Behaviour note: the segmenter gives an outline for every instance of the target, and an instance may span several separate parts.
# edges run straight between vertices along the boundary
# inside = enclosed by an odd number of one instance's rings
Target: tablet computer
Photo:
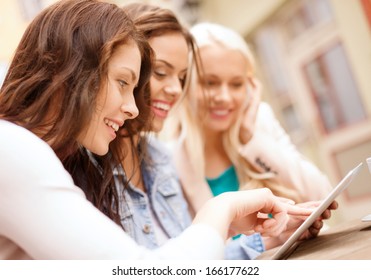
[[[364,163],[360,163],[360,164],[350,171],[348,173],[330,193],[312,213],[308,217],[303,223],[277,251],[276,251],[272,257],[273,260],[282,259],[290,250],[295,243],[300,237],[329,206],[342,191],[348,187],[348,186],[361,169]]]

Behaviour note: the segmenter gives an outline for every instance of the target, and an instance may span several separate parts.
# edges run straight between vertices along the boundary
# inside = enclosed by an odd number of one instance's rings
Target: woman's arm
[[[276,174],[276,180],[283,185],[298,192],[299,196],[297,200],[301,202],[311,200],[319,200],[324,198],[331,190],[331,185],[327,177],[312,163],[301,154],[292,142],[290,138],[281,126],[275,117],[269,105],[265,103],[261,103],[259,109],[254,133],[250,140],[240,148],[240,154],[253,166],[261,172],[272,172]]]
[[[0,134],[7,137],[0,137],[0,243],[5,246],[0,247],[0,259],[15,258],[52,259],[161,259],[169,258],[198,259],[219,259],[223,257],[224,247],[224,241],[218,231],[208,225],[200,224],[189,227],[180,237],[172,240],[158,250],[151,251],[136,244],[122,229],[103,214],[88,201],[82,191],[74,185],[71,177],[48,145],[30,132],[9,123],[5,129],[0,120]],[[13,248],[11,253],[4,248]],[[18,252],[17,256],[12,253]]]

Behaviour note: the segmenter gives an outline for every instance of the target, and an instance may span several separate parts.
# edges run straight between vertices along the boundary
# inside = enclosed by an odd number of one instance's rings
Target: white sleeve
[[[258,170],[262,172],[267,171],[273,172],[277,174],[277,180],[289,188],[297,191],[300,195],[301,201],[316,200],[322,199],[330,192],[332,188],[328,177],[324,174],[311,162],[300,153],[292,142],[289,136],[282,127],[274,115],[273,111],[268,104],[262,102],[259,107],[255,131],[251,140],[245,145],[240,148],[240,154],[245,158]]]
[[[31,258],[39,259],[152,259],[156,258],[165,259],[181,258],[186,259],[218,259],[223,257],[224,243],[217,231],[206,225],[192,225],[178,238],[171,240],[162,247],[152,251],[138,245],[118,226],[93,206],[85,197],[82,191],[74,185],[71,177],[48,145],[31,133],[21,128],[11,125],[4,130],[4,124],[0,124],[0,190],[0,236],[4,236],[22,248]]]

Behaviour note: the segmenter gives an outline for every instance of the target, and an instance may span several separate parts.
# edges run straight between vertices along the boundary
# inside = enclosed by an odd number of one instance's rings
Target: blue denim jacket
[[[116,186],[119,192],[120,207],[119,212],[121,218],[121,222],[126,232],[139,244],[151,249],[159,247],[153,228],[154,225],[150,210],[156,216],[166,235],[170,238],[176,237],[190,225],[192,220],[188,210],[188,206],[182,192],[178,177],[171,158],[170,153],[167,153],[167,147],[165,146],[155,138],[149,138],[148,152],[150,158],[149,162],[144,161],[141,165],[141,169],[143,180],[147,193],[145,193],[130,183],[128,188],[124,188],[122,179],[126,177],[124,171],[121,167],[114,169],[114,177]],[[265,250],[260,234],[255,234],[250,236],[243,236],[228,243],[226,247],[226,253],[225,255],[227,259],[253,259]]]
[[[140,244],[148,248],[155,248],[159,246],[153,228],[153,222],[151,212],[153,212],[166,235],[170,238],[176,237],[188,227],[191,223],[191,218],[189,214],[187,203],[184,197],[174,168],[170,156],[165,153],[165,148],[160,146],[160,143],[155,139],[151,137],[149,140],[148,151],[150,157],[149,162],[144,161],[141,165],[141,170],[143,178],[143,182],[146,189],[146,193],[129,182],[129,187],[125,188],[122,180],[125,176],[124,170],[120,167],[114,170],[114,178],[117,189],[118,187],[120,206],[119,213],[121,217],[121,222],[126,232]]]

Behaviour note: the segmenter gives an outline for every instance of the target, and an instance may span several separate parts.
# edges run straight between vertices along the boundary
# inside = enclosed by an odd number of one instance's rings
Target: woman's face
[[[150,87],[153,118],[152,127],[153,131],[158,132],[162,129],[164,122],[167,117],[170,110],[182,94],[183,86],[187,71],[188,65],[188,45],[183,35],[178,32],[174,32],[151,38],[150,37],[149,42],[155,54],[155,60],[154,71],[150,80]]]
[[[139,112],[135,102],[133,91],[137,84],[139,79],[141,63],[141,55],[137,45],[133,42],[128,43],[117,48],[108,63],[108,68],[107,79],[103,80],[103,84],[98,94],[96,110],[88,127],[79,137],[78,141],[86,148],[92,152],[99,155],[103,155],[107,153],[109,144],[116,136],[117,131],[124,123],[128,119],[132,119],[138,116]]]
[[[236,121],[240,111],[247,101],[248,97],[248,93],[247,89],[248,83],[247,75],[248,71],[248,65],[246,59],[240,51],[228,49],[219,45],[213,45],[205,46],[200,49],[200,55],[204,72],[199,82],[198,89],[192,94],[196,94],[199,118],[203,119],[204,131],[217,132],[223,132],[229,129]]]

